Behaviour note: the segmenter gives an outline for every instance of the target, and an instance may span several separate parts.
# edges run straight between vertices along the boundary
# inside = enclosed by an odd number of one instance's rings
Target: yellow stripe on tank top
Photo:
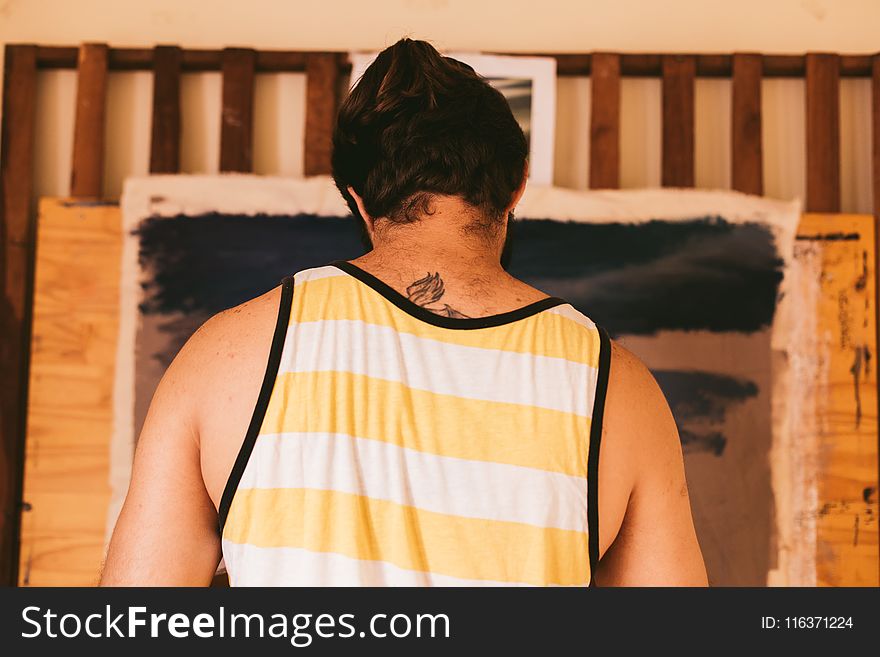
[[[318,552],[343,554],[354,559],[389,562],[401,568],[470,579],[543,585],[585,585],[589,583],[587,534],[577,531],[538,527],[524,524],[447,515],[353,494],[313,489],[238,489],[224,529],[224,540],[264,547],[296,547]]]
[[[436,326],[413,317],[391,303],[380,294],[360,281],[346,274],[298,283],[295,288],[290,323],[335,320],[355,320],[394,328],[399,331],[454,344],[561,358],[597,367],[600,341],[598,331],[580,325],[573,320],[551,312],[544,313],[506,325],[492,327],[488,330],[474,329],[449,329]]]
[[[360,438],[384,441],[398,446],[442,456],[508,464],[586,477],[590,419],[569,413],[526,405],[471,399],[414,389],[397,382],[337,371],[283,373],[278,375],[259,434],[297,432],[341,433]]]

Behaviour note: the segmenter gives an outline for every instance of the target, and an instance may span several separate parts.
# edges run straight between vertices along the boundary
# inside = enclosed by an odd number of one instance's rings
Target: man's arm
[[[596,584],[607,586],[707,586],[707,575],[693,525],[679,436],[673,417],[663,394],[653,377],[641,361],[627,350],[613,342],[611,365],[605,409],[599,461],[599,496],[600,518],[618,518],[606,529],[600,524],[600,544],[607,544],[609,534],[620,528],[597,566]],[[625,507],[614,498],[626,500],[626,490],[629,494]],[[603,501],[603,490],[608,492]]]
[[[217,529],[217,513],[206,490],[200,467],[199,441],[194,411],[206,343],[205,333],[210,332],[206,324],[189,340],[166,371],[154,395],[138,442],[129,490],[112,537],[101,580],[101,586],[197,586],[210,584],[220,557],[220,541]]]

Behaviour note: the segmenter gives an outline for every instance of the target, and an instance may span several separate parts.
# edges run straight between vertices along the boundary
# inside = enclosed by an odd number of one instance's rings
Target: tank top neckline
[[[380,279],[349,261],[337,260],[328,264],[341,270],[372,289],[404,312],[431,325],[449,329],[477,329],[501,326],[515,322],[532,316],[550,308],[569,303],[563,299],[551,296],[510,311],[481,317],[463,318],[450,317],[434,313],[417,304]]]

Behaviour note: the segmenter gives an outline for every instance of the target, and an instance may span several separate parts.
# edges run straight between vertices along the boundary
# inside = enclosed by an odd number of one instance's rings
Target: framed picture
[[[553,177],[556,102],[556,60],[551,58],[491,55],[461,52],[450,52],[443,54],[470,65],[477,73],[485,78],[507,98],[514,115],[524,131],[530,147],[530,182],[541,185],[552,185]],[[349,55],[352,62],[351,86],[357,82],[378,53],[353,53]]]

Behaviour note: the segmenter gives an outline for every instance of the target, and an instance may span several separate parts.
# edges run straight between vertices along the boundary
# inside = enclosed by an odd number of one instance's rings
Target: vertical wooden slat
[[[104,133],[108,56],[108,50],[106,44],[82,44],[79,50],[76,108],[70,194],[75,197],[90,198],[98,198],[102,196],[103,179]]]
[[[3,111],[0,152],[0,238],[2,242],[0,257],[3,296],[0,305],[0,585],[13,586],[17,580],[27,390],[35,232],[35,219],[31,211],[36,83],[36,45],[6,45],[3,87]]]
[[[220,171],[225,172],[251,172],[253,168],[253,107],[255,64],[256,56],[254,50],[237,48],[225,48],[222,55],[222,108],[220,150]]]
[[[603,53],[594,53],[591,58],[591,116],[590,139],[590,189],[615,189],[619,187],[620,169],[620,58],[619,54]]]
[[[664,55],[662,62],[662,186],[667,187],[694,187],[694,97],[695,57],[687,55]]]
[[[339,75],[339,65],[336,53],[320,53],[307,54],[306,116],[304,156],[304,175],[330,174],[331,168],[332,134],[336,118]]]
[[[759,195],[763,194],[762,131],[761,100],[762,58],[760,54],[749,54],[737,53],[733,55],[731,152],[732,156],[732,188],[738,191]]]
[[[808,53],[806,57],[806,185],[806,211],[834,213],[840,211],[840,153],[839,100],[839,54]]]
[[[180,75],[181,54],[180,48],[173,46],[158,46],[154,49],[152,126],[151,141],[150,173],[178,173],[180,166]]]

